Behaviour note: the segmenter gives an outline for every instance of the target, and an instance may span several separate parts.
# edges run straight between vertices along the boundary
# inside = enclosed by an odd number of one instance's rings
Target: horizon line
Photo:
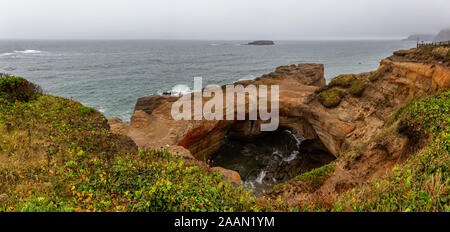
[[[48,41],[148,41],[150,40],[159,41],[163,40],[168,41],[256,41],[260,40],[283,41],[355,41],[386,40],[403,40],[409,37],[407,36],[404,37],[396,36],[394,37],[319,37],[315,38],[293,39],[239,39],[224,39],[202,38],[0,38],[0,40],[9,40]]]

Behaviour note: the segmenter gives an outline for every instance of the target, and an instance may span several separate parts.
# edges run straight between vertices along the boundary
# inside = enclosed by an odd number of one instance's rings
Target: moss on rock
[[[335,107],[339,105],[341,101],[343,96],[344,96],[344,92],[340,90],[336,89],[327,89],[329,90],[325,90],[319,93],[319,100],[323,106],[330,108]]]
[[[330,87],[334,87],[337,86],[347,88],[351,86],[353,80],[354,81],[356,79],[356,75],[352,74],[342,74],[344,75],[340,75],[332,79],[329,84]]]
[[[308,185],[311,189],[313,191],[314,191],[321,187],[326,180],[334,173],[335,169],[335,165],[333,164],[329,164],[316,169],[315,169],[311,171],[300,175],[296,177],[296,179],[301,181]]]
[[[364,91],[366,86],[366,84],[363,79],[358,79],[354,81],[353,81],[350,88],[349,89],[349,93],[353,95],[353,96],[360,97]]]

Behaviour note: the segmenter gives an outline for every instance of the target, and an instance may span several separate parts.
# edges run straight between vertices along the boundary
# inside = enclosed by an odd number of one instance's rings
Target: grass
[[[362,79],[358,79],[353,81],[349,89],[349,93],[353,95],[353,96],[360,97],[364,91],[365,90],[366,84],[364,80]]]
[[[328,86],[330,87],[334,87],[337,86],[347,88],[351,86],[353,81],[356,79],[356,75],[352,74],[344,74],[336,77],[331,80]]]
[[[388,72],[391,71],[392,68],[390,66],[386,65],[385,65],[381,67],[370,75],[369,78],[370,81],[373,82],[377,81],[378,79]]]
[[[324,182],[328,179],[335,170],[335,166],[333,164],[329,164],[316,169],[315,169],[311,171],[300,175],[296,177],[296,179],[301,181],[305,184],[310,188],[312,192],[316,190],[322,186]]]
[[[340,90],[336,89],[327,89],[329,90],[325,90],[319,93],[319,101],[326,107],[330,108],[338,106],[340,103],[344,94],[344,92]]]

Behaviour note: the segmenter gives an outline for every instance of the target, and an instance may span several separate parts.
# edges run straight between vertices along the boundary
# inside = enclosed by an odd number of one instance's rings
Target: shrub
[[[34,99],[39,95],[42,94],[42,89],[38,86],[32,83],[21,77],[17,77],[3,74],[0,77],[0,98],[1,98],[10,102],[17,101],[15,100],[27,102]]]
[[[320,101],[322,105],[329,108],[338,106],[340,103],[344,94],[345,93],[341,91],[336,89],[328,89],[319,93],[319,101]]]
[[[33,196],[20,202],[16,207],[15,210],[19,212],[75,212],[75,209],[69,207],[56,205],[53,201],[46,196],[38,196],[40,197]]]
[[[112,133],[108,128],[104,116],[93,109],[71,100],[42,94],[35,100],[28,102],[16,101],[6,105],[0,105],[0,157],[2,161],[0,167],[0,211],[37,211],[41,212],[54,211],[234,211],[265,211],[274,210],[277,203],[270,200],[258,199],[242,187],[236,188],[230,183],[223,180],[221,175],[213,173],[202,162],[191,160],[184,160],[165,151],[138,150],[134,142],[129,138]]]

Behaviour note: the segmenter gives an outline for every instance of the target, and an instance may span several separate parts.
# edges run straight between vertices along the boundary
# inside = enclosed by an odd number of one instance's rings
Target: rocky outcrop
[[[154,109],[165,103],[175,102],[175,101],[179,99],[180,98],[175,96],[171,96],[151,95],[153,96],[148,96],[139,98],[136,103],[134,111],[143,111],[148,114],[151,115]]]
[[[381,61],[379,69],[375,72],[359,74],[352,81],[364,84],[363,93],[359,96],[350,95],[348,85],[337,85],[332,87],[340,90],[344,93],[344,97],[338,106],[330,109],[320,105],[320,101],[314,96],[306,105],[329,115],[333,119],[351,125],[355,129],[345,135],[344,143],[346,148],[339,150],[339,154],[342,158],[333,163],[334,171],[326,181],[312,192],[324,196],[343,192],[355,186],[362,185],[375,178],[379,178],[389,173],[395,165],[403,161],[411,154],[411,150],[419,150],[422,142],[410,143],[407,138],[399,136],[392,132],[396,127],[389,124],[389,118],[412,98],[424,94],[432,94],[441,89],[450,89],[450,70],[447,62],[437,58],[431,53],[427,53],[426,48],[397,52],[390,57]],[[290,203],[295,205],[302,201],[310,201],[317,195],[312,194],[310,189],[297,180],[291,180],[282,186],[269,192],[268,196],[276,198],[280,197]],[[322,133],[327,137],[331,135],[329,131]],[[328,120],[330,119],[318,118],[318,121]],[[322,88],[322,92],[328,88]],[[322,138],[323,142],[328,139]]]
[[[259,135],[261,121],[209,121],[205,120],[199,121],[192,120],[182,121],[173,120],[170,112],[172,104],[178,98],[166,96],[150,96],[139,99],[134,114],[131,119],[130,125],[126,127],[115,119],[110,121],[112,129],[117,128],[117,132],[128,135],[141,147],[154,149],[170,145],[178,145],[186,148],[199,160],[207,160],[211,154],[221,146],[225,136],[230,133],[238,134],[244,137],[249,137]],[[311,95],[320,87],[325,85],[323,65],[317,64],[300,64],[280,67],[274,72],[251,81],[241,81],[234,84],[246,86],[250,84],[257,85],[280,85],[280,126],[295,129],[300,132],[308,139],[316,139],[327,138],[325,146],[330,146],[330,150],[337,154],[345,133],[353,128],[345,123],[335,121],[331,119],[326,123],[322,123],[312,126],[310,122],[316,122],[315,117],[325,118],[329,116],[307,107],[303,110],[302,106],[307,99]],[[327,135],[330,129],[335,131],[331,133],[333,138],[331,143]],[[204,98],[204,103],[209,99]]]
[[[381,61],[379,70],[373,72],[341,76],[326,87],[323,72],[323,65],[315,64],[304,64],[279,67],[273,72],[250,81],[238,82],[234,85],[279,85],[280,90],[279,99],[280,127],[295,130],[303,136],[307,145],[304,149],[326,151],[339,158],[350,148],[364,144],[374,139],[383,129],[388,117],[406,103],[412,97],[425,93],[432,93],[443,88],[450,88],[450,62],[423,48],[396,52],[393,56]],[[186,149],[198,160],[205,161],[221,146],[226,136],[244,140],[260,135],[261,120],[253,121],[227,121],[189,120],[175,121],[171,115],[171,106],[178,97],[162,96],[152,96],[139,99],[130,124],[126,125],[114,118],[109,121],[112,130],[131,137],[139,147],[155,149],[176,146]],[[336,173],[329,179],[337,181],[323,188],[334,189],[342,189],[346,186],[351,186],[383,174],[382,168],[393,166],[398,159],[394,159],[391,163],[387,162],[375,168],[369,168],[362,174],[347,170],[344,164],[336,166]],[[379,146],[373,146],[373,156],[364,158],[369,162],[379,162],[377,157],[384,157],[385,150],[394,157],[400,155],[401,141],[396,145],[383,145],[381,151]],[[339,102],[332,107],[323,105],[320,96],[323,91],[336,90],[341,93]],[[229,179],[233,179],[235,174],[228,173]],[[363,169],[364,165],[356,166],[357,170]],[[202,98],[204,103],[210,98]],[[248,106],[249,102],[247,97],[245,105]],[[298,188],[296,192],[303,194]]]
[[[261,40],[257,41],[250,42],[246,45],[274,45],[276,44],[272,41],[268,40]]]

